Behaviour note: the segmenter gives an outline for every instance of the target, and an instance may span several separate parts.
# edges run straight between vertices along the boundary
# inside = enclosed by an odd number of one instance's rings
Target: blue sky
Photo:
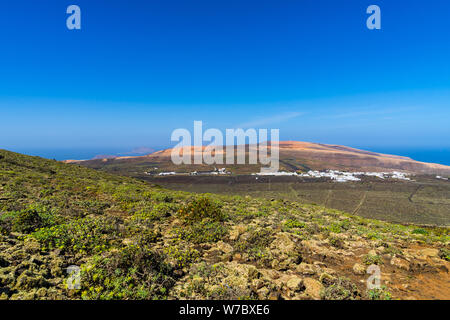
[[[161,148],[171,146],[170,135],[175,128],[192,128],[194,120],[203,120],[205,128],[213,127],[221,129],[239,127],[279,128],[281,140],[299,140],[347,145],[375,150],[450,149],[450,26],[448,22],[450,2],[445,0],[413,1],[350,0],[342,1],[311,0],[283,1],[213,1],[65,0],[15,1],[0,2],[0,148],[59,158],[82,158],[91,154],[125,152],[141,146]],[[66,28],[66,7],[72,4],[80,5],[82,13],[82,30],[72,32]],[[366,29],[366,8],[372,4],[380,5],[382,15],[382,30]]]

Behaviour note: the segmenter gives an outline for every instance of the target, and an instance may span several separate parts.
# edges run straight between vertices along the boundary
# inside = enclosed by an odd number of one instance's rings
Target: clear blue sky
[[[192,128],[193,120],[203,120],[205,127],[225,128],[244,127],[279,128],[281,140],[301,140],[377,149],[450,149],[450,0],[389,0],[336,0],[270,1],[220,0],[190,1],[90,0],[16,0],[0,2],[0,148],[57,157],[77,157],[76,151],[89,150],[95,154],[109,152],[125,152],[137,147],[166,147],[171,145],[170,134],[176,128]],[[69,31],[66,27],[66,7],[71,4],[80,5],[82,12],[82,31]],[[380,5],[382,14],[382,29],[371,31],[366,28],[366,8],[371,4]],[[72,150],[62,156],[59,150]]]

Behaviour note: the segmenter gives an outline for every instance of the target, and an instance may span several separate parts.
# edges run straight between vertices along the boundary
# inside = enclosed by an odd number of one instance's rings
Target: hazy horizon
[[[20,148],[8,150],[34,156],[39,156],[44,158],[53,159],[60,161],[67,160],[89,160],[97,156],[139,156],[151,153],[152,152],[134,152],[132,151],[137,148],[116,147],[118,148],[103,148],[65,149],[57,148],[53,149],[31,148]],[[396,148],[382,147],[360,146],[347,146],[362,150],[401,156],[405,156],[417,161],[446,165],[450,166],[450,148],[414,148]],[[149,147],[145,146],[157,151],[169,148],[171,146],[161,146]]]
[[[447,13],[450,9],[450,1],[434,0],[424,6],[417,2],[377,1],[382,11],[382,30],[369,30],[366,26],[368,0],[348,0],[345,4],[327,0],[294,2],[290,1],[271,2],[199,1],[193,6],[181,1],[148,2],[136,1],[119,2],[78,0],[82,15],[82,30],[68,30],[65,23],[67,3],[58,1],[30,2],[19,0],[6,4],[0,12],[0,33],[2,37],[0,91],[0,148],[34,153],[59,158],[83,158],[91,155],[127,152],[138,146],[174,146],[170,141],[171,132],[179,127],[192,130],[193,120],[202,120],[206,128],[280,128],[280,139],[337,144],[372,150],[405,150],[425,161],[450,164],[446,151],[450,148],[450,43],[448,37]],[[66,149],[80,150],[76,152],[57,151]]]

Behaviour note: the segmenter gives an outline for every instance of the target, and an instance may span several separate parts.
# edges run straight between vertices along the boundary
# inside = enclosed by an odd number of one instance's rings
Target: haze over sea
[[[66,1],[32,1],[16,0],[7,2],[6,10],[0,10],[0,34],[3,30],[0,54],[0,148],[55,159],[89,159],[98,155],[129,155],[136,146],[169,148],[171,133],[178,128],[192,129],[193,121],[202,121],[205,128],[217,128],[223,132],[228,128],[280,128],[280,139],[335,144],[410,157],[416,160],[450,165],[450,47],[448,17],[450,0],[406,1],[377,0],[376,4],[382,9],[382,30],[367,29],[367,6],[373,2],[360,0],[280,1],[219,1],[197,0],[195,7],[189,0],[139,1],[75,0],[82,9],[82,30],[69,30],[66,25]]]

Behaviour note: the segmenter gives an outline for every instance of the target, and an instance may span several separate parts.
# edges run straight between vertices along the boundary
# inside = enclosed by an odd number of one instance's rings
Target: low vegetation
[[[363,218],[320,206],[279,199],[254,198],[247,196],[225,196],[171,191],[145,182],[81,167],[0,150],[0,299],[178,299],[182,298],[205,299],[382,299],[415,298],[448,298],[450,293],[431,288],[434,281],[448,281],[449,255],[449,229],[395,224]],[[364,268],[374,264],[382,269],[382,288],[366,291],[365,281],[368,277]],[[79,266],[81,271],[80,288],[68,288],[68,266]],[[423,272],[424,282],[415,281],[414,274]],[[429,283],[431,287],[421,291],[423,283]]]

